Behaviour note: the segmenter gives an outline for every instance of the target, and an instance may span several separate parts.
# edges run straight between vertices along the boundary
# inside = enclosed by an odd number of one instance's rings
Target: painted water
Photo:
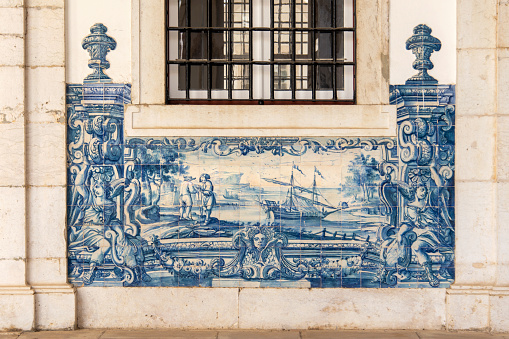
[[[284,201],[287,196],[279,190],[254,188],[245,192],[240,188],[231,186],[217,192],[217,203],[212,213],[212,222],[209,227],[218,231],[209,236],[230,236],[241,227],[252,225],[279,227],[290,239],[295,238],[308,239],[338,238],[344,235],[358,234],[364,237],[376,235],[376,230],[385,221],[385,217],[381,215],[382,207],[377,195],[368,202],[339,200],[338,205],[345,201],[349,207],[330,214],[325,219],[310,219],[302,218],[295,220],[283,219],[277,216],[272,221],[268,216],[261,205],[262,200]],[[160,221],[144,228],[143,236],[148,236],[152,234],[158,234],[162,239],[169,238],[179,238],[171,233],[171,228],[180,225],[186,225],[190,222],[182,222],[179,218],[179,205],[160,205]],[[325,197],[336,197],[341,196],[337,189],[320,189]],[[228,191],[238,195],[238,199],[221,199],[222,193]],[[198,221],[200,206],[195,206],[192,211],[193,219]],[[201,237],[197,233],[194,237]]]

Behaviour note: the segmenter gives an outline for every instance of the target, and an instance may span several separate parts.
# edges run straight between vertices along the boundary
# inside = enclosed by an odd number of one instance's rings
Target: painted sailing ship
[[[266,178],[261,178],[266,181],[275,184],[289,187],[285,202],[278,202],[271,200],[264,200],[261,204],[267,214],[272,213],[275,218],[288,219],[324,219],[329,215],[344,209],[343,205],[335,207],[330,204],[323,196],[316,186],[316,174],[322,175],[315,167],[314,174],[313,184],[311,188],[303,187],[296,184],[293,170],[296,169],[302,173],[296,165],[292,165],[292,171],[290,181],[286,182],[274,179]],[[310,193],[311,197],[303,196]],[[326,200],[322,203],[320,200]]]
[[[234,200],[239,200],[239,195],[237,193],[233,193],[233,192],[226,189],[224,193],[223,192],[223,196],[225,199]]]

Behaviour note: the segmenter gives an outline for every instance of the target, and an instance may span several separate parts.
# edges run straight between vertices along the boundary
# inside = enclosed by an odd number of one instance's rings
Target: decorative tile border
[[[454,272],[454,85],[440,85],[426,72],[433,67],[428,57],[441,46],[426,25],[417,25],[406,46],[417,56],[414,67],[419,72],[403,85],[391,87],[391,104],[397,105],[398,138],[290,138],[202,137],[130,138],[123,135],[124,104],[130,103],[130,85],[112,84],[103,70],[109,67],[105,54],[116,45],[102,24],[95,24],[82,46],[92,54],[89,66],[95,70],[82,85],[67,85],[68,123],[68,237],[69,281],[77,286],[198,286],[233,287],[447,287],[452,283]]]

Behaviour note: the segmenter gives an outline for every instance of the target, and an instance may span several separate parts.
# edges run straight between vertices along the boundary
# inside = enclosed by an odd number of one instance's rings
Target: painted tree
[[[378,161],[369,155],[365,155],[361,153],[356,155],[355,158],[351,160],[348,166],[348,171],[350,175],[346,177],[347,184],[350,189],[347,193],[349,195],[353,195],[356,200],[357,195],[354,191],[358,192],[359,188],[362,192],[364,201],[370,201],[376,190],[375,186],[380,179],[378,171]]]
[[[135,159],[135,176],[140,180],[141,188],[141,204],[145,206],[156,205],[159,203],[161,192],[161,187],[164,182],[172,181],[175,175],[183,174],[187,174],[189,167],[184,163],[185,155],[177,153],[174,149],[167,147],[154,147],[143,145],[137,145]]]

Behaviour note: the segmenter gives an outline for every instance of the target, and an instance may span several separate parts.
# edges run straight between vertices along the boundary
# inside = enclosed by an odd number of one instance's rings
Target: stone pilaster
[[[0,76],[1,81],[0,88],[0,156],[2,160],[0,164],[0,239],[0,271],[2,272],[0,280],[0,330],[29,330],[33,328],[34,322],[34,292],[26,283],[27,264],[26,227],[26,186],[25,165],[26,135],[25,66],[26,44],[25,15],[24,0],[0,3]]]
[[[491,293],[490,316],[490,327],[493,332],[509,332],[509,320],[507,316],[509,312],[509,200],[509,77],[509,1],[498,0],[497,12],[497,27],[496,56],[497,68],[496,73],[497,87],[496,91],[497,101],[496,117],[497,121],[497,150],[496,165],[497,211],[497,275],[495,285]]]
[[[27,162],[26,166],[27,188],[27,248],[28,260],[27,281],[35,293],[35,316],[34,329],[42,330],[71,329],[75,327],[76,319],[75,289],[67,284],[67,266],[65,233],[66,183],[65,138],[66,119],[65,114],[65,46],[64,1],[27,1],[26,6],[26,37],[27,41],[26,62],[26,144]]]
[[[451,330],[493,330],[493,288],[497,280],[498,261],[497,186],[496,172],[497,164],[497,141],[496,60],[497,0],[459,0],[457,6],[458,23],[457,54],[457,89],[456,124],[458,133],[456,139],[456,174],[457,200],[456,211],[458,228],[456,239],[456,282],[447,293],[447,328]]]

